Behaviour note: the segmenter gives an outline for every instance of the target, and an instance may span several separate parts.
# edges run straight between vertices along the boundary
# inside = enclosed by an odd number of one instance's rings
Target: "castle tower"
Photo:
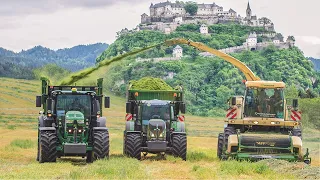
[[[153,4],[152,2],[149,8],[150,12],[150,16],[155,16],[155,9]]]
[[[141,21],[142,25],[143,23],[147,23],[148,21],[148,15],[145,13],[144,12],[141,16]]]
[[[288,48],[294,47],[295,43],[295,39],[294,36],[288,36],[286,42],[286,44],[290,47]]]
[[[208,29],[207,25],[203,24],[200,26],[200,33],[203,34],[208,34]]]
[[[248,2],[246,12],[246,18],[247,20],[251,20],[252,12],[250,7],[249,0]]]
[[[253,33],[250,33],[246,41],[247,41],[247,44],[248,50],[256,50],[257,44],[257,35],[254,31]]]
[[[178,44],[173,50],[173,57],[179,58],[183,56],[183,50]]]

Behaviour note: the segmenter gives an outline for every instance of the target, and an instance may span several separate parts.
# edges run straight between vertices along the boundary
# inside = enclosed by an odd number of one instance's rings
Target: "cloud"
[[[145,0],[57,0],[53,1],[41,0],[0,0],[0,16],[17,16],[34,14],[45,13],[50,13],[58,11],[62,9],[77,8],[91,8],[98,9],[110,6],[112,6],[116,4],[127,3],[133,4],[138,2],[147,1]]]
[[[304,42],[309,44],[316,45],[320,45],[320,37],[314,36],[296,36],[296,39]]]

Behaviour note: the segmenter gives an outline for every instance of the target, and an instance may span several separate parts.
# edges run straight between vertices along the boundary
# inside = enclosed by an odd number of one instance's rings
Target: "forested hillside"
[[[70,48],[60,49],[56,51],[41,46],[37,46],[31,49],[23,50],[18,53],[4,49],[5,48],[0,48],[0,76],[5,77],[24,78],[29,79],[33,77],[32,69],[36,68],[41,67],[47,64],[56,64],[68,70],[73,71],[77,71],[81,69],[95,65],[95,61],[98,56],[109,46],[103,43],[95,43],[97,44],[85,45],[80,45]]]
[[[193,48],[183,45],[183,49],[185,57],[178,61],[164,61],[156,63],[152,62],[136,62],[134,58],[141,57],[158,57],[171,56],[173,47],[159,47],[144,53],[139,54],[135,57],[130,57],[125,61],[114,64],[108,74],[107,87],[116,94],[124,96],[125,94],[126,86],[130,80],[136,80],[146,76],[159,77],[165,79],[172,87],[182,83],[186,93],[185,98],[188,104],[188,111],[197,115],[211,116],[223,115],[227,100],[230,96],[235,95],[243,94],[244,88],[242,81],[245,78],[241,72],[230,64],[218,58],[202,57],[198,56],[199,52]],[[264,80],[273,80],[286,82],[288,86],[295,86],[299,91],[303,92],[308,88],[319,94],[320,90],[319,83],[313,79],[319,79],[319,75],[314,71],[312,63],[304,57],[302,51],[295,47],[281,50],[271,46],[261,51],[247,51],[231,55],[246,63],[254,73]],[[259,31],[251,27],[236,25],[215,25],[210,27],[211,31],[216,32],[210,36],[204,36],[197,32],[193,32],[192,27],[190,32],[183,26],[176,32],[166,35],[160,32],[152,31],[142,31],[124,35],[117,39],[97,60],[98,62],[102,60],[131,50],[160,42],[166,39],[181,37],[204,43],[212,47],[217,49],[241,44],[245,41],[247,33],[253,30]]]

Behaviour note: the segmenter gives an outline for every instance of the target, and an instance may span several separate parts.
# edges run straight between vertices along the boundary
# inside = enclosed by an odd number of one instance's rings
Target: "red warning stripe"
[[[232,113],[233,115],[233,112],[237,109],[229,109],[227,115],[226,114],[227,119]],[[236,114],[236,113],[235,112],[235,114]]]
[[[129,113],[128,114],[127,113],[125,117],[126,121],[128,121],[132,120],[132,115],[133,114]]]
[[[293,110],[291,112],[291,116],[290,116],[292,120],[296,121],[297,120],[301,120],[301,111],[297,111]]]
[[[179,121],[183,122],[185,119],[186,118],[182,115],[180,116],[178,116]]]
[[[233,113],[235,114],[229,119],[234,119],[237,115],[237,113]]]

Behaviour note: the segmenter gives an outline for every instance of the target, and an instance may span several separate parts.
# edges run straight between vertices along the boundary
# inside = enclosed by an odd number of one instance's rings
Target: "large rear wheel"
[[[175,134],[174,136],[173,134],[172,141],[172,153],[175,157],[179,157],[183,159],[184,160],[186,160],[187,148],[187,138],[185,134]]]
[[[126,135],[126,139],[124,143],[125,148],[124,146],[125,155],[129,156],[130,157],[135,158],[139,160],[141,159],[141,153],[142,139],[140,134],[137,134],[131,133]]]
[[[224,146],[227,150],[228,142],[228,137],[233,134],[236,134],[236,131],[234,127],[230,126],[229,126],[225,128],[224,131]]]
[[[47,131],[43,131],[41,132],[40,133],[40,137],[38,146],[39,150],[38,157],[39,155],[39,161],[40,163],[49,162],[56,162],[57,154],[57,138],[56,133]]]

